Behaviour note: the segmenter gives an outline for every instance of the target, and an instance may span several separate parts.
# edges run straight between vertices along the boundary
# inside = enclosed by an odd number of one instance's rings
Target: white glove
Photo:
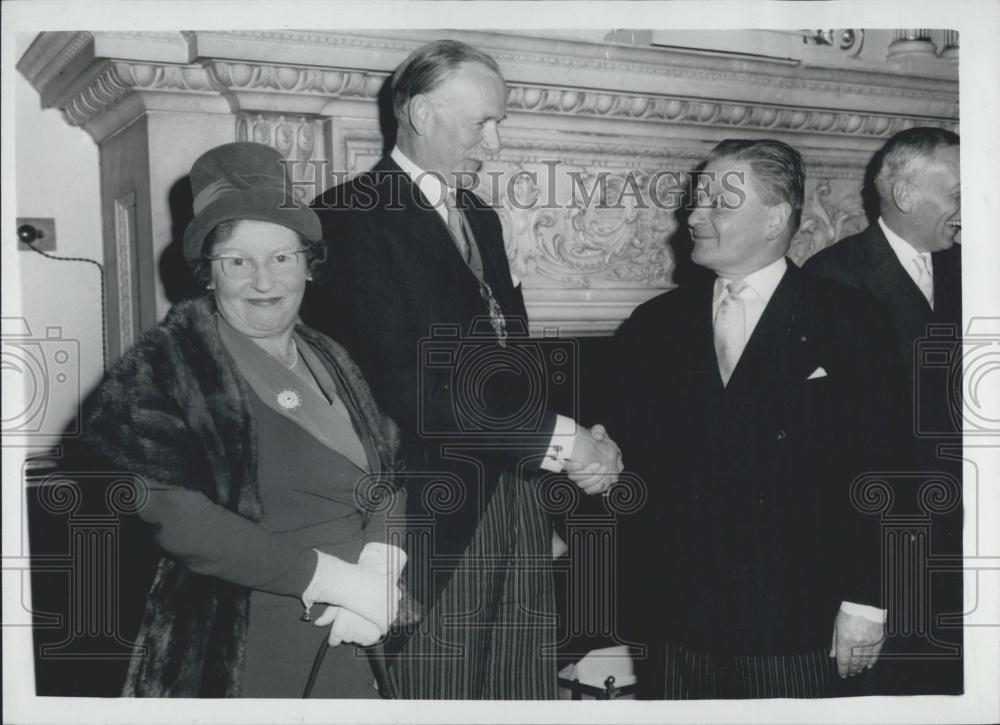
[[[358,565],[369,567],[389,577],[395,582],[399,577],[407,561],[407,555],[403,550],[395,546],[376,542],[370,542],[364,546],[358,560]]]
[[[381,635],[376,625],[351,611],[337,606],[328,606],[323,613],[314,622],[315,626],[322,627],[332,624],[329,634],[329,646],[333,647],[343,643],[350,643],[365,647],[373,645],[381,639]]]
[[[397,614],[400,596],[400,592],[395,579],[371,567],[352,564],[316,549],[318,557],[317,566],[312,579],[302,596],[302,600],[307,610],[315,603],[322,603],[342,606],[370,621],[378,628],[380,636],[386,633]]]

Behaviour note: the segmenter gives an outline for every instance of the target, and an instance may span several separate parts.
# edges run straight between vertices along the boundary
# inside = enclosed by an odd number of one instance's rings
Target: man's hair
[[[923,163],[932,159],[940,149],[960,146],[959,135],[945,129],[926,127],[916,127],[899,132],[890,138],[876,154],[873,159],[874,182],[881,201],[891,199],[893,186],[898,180],[907,178],[921,167]]]
[[[476,63],[502,76],[499,66],[491,56],[464,43],[452,40],[440,40],[424,45],[412,52],[394,72],[391,82],[394,115],[402,128],[409,102],[414,96],[431,92],[439,86],[464,63]]]
[[[787,201],[791,207],[789,227],[792,236],[798,230],[804,201],[804,165],[800,153],[786,143],[768,139],[725,139],[710,152],[708,161],[727,159],[746,161],[759,181],[762,201],[770,207]]]

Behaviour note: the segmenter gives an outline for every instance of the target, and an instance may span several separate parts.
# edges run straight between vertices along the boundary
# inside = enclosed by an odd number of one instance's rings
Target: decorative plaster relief
[[[799,230],[793,239],[788,255],[798,266],[811,256],[844,237],[863,231],[868,223],[863,207],[861,195],[861,183],[838,183],[827,180],[818,180],[810,193],[808,181],[806,199]]]
[[[154,91],[181,94],[218,95],[219,89],[203,68],[199,66],[113,62],[106,62],[100,69],[94,78],[66,103],[64,110],[66,118],[72,125],[83,126],[112,108],[127,94],[134,91]]]
[[[956,129],[958,124],[949,118],[923,117],[841,111],[797,106],[695,99],[655,94],[624,94],[581,89],[510,83],[507,108],[511,111],[536,114],[732,128],[882,138],[918,124]],[[228,94],[243,91],[332,98],[375,99],[386,78],[386,73],[210,60],[199,66],[111,62],[64,106],[70,122],[81,126],[122,98],[129,90]]]
[[[134,338],[134,328],[132,276],[132,250],[135,243],[135,218],[136,196],[135,191],[131,191],[113,200],[116,261],[116,283],[118,307],[119,337],[119,350],[126,350],[132,345]]]
[[[784,91],[815,93],[841,97],[847,93],[939,103],[954,104],[957,114],[957,92],[944,91],[939,88],[916,87],[911,78],[901,77],[897,83],[887,82],[889,74],[852,73],[850,79],[834,80],[821,69],[813,69],[766,59],[740,59],[739,63],[730,59],[676,49],[639,49],[616,46],[595,48],[591,44],[560,41],[554,51],[552,40],[494,32],[456,31],[449,34],[489,53],[503,66],[518,65],[553,69],[563,79],[569,73],[592,72],[725,83],[741,86],[755,86]],[[422,31],[383,31],[378,36],[365,31],[350,33],[332,31],[272,30],[242,30],[238,31],[198,31],[197,36],[296,46],[326,47],[392,56],[395,62],[434,37]]]
[[[847,113],[801,107],[702,100],[658,95],[618,94],[572,89],[511,84],[507,105],[508,110],[534,113],[619,118],[623,120],[733,127],[767,130],[887,137],[901,130],[918,125],[942,126],[953,130],[956,124],[944,119],[895,116],[885,114]]]
[[[334,69],[313,68],[249,63],[236,63],[225,61],[210,61],[205,65],[215,80],[224,88],[231,91],[238,90],[268,91],[292,94],[314,94],[326,97],[352,97],[374,99],[388,74]]]
[[[581,289],[633,288],[666,289],[672,285],[673,253],[668,241],[678,229],[677,213],[692,183],[688,173],[698,164],[706,149],[690,143],[665,144],[659,139],[636,140],[631,144],[599,137],[539,138],[520,128],[516,137],[505,136],[503,150],[484,165],[476,192],[499,212],[512,271],[531,289]],[[807,194],[800,227],[788,255],[798,263],[835,241],[867,226],[860,197],[864,159],[831,161],[825,157],[815,160],[807,151]],[[381,137],[375,129],[341,129],[341,156],[350,175],[369,169],[381,150]]]
[[[477,192],[497,209],[504,231],[505,243],[513,272],[530,287],[547,288],[669,287],[673,260],[666,243],[677,227],[676,213],[688,183],[687,173],[696,163],[686,154],[666,154],[655,139],[644,145],[611,147],[603,157],[599,140],[546,144],[545,140],[520,138],[507,142],[498,159],[490,161],[482,171]]]
[[[244,113],[236,115],[236,140],[266,144],[278,150],[284,158],[292,162],[288,167],[294,182],[294,196],[301,203],[309,203],[318,192],[315,174],[324,172],[328,155],[325,151],[322,132],[323,119],[272,113]]]

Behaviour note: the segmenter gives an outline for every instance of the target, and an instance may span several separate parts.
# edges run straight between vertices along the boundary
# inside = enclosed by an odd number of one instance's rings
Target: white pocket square
[[[827,372],[824,368],[820,366],[815,369],[807,378],[807,380],[822,378],[827,376]]]

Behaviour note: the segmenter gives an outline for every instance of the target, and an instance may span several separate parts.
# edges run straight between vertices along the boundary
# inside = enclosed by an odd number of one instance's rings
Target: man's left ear
[[[425,94],[417,94],[411,98],[408,104],[408,118],[410,127],[413,132],[418,135],[424,135],[428,119],[430,112],[430,104],[429,100]]]
[[[792,210],[790,205],[787,201],[768,208],[768,238],[772,239],[777,237],[784,233],[790,218]]]

